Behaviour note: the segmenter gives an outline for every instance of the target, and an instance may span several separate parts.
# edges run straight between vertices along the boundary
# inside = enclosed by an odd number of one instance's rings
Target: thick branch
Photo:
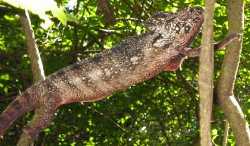
[[[211,135],[211,123],[210,125],[211,119],[212,110],[213,98],[213,83],[214,61],[214,50],[212,42],[213,38],[213,22],[214,6],[215,0],[206,0],[205,3],[205,11],[203,29],[202,34],[202,48],[200,54],[199,76],[199,84],[200,106],[200,128],[201,146],[212,146]]]
[[[235,98],[233,93],[236,76],[238,69],[242,44],[242,38],[239,40],[234,42],[227,48],[224,60],[223,62],[221,74],[218,81],[217,90],[217,94],[219,102],[232,129],[236,137],[236,142],[238,146],[250,146],[250,134],[248,124],[240,107],[240,106]],[[228,0],[228,5],[229,27],[229,32],[234,33],[238,33],[243,34],[244,18],[244,7],[243,0]]]

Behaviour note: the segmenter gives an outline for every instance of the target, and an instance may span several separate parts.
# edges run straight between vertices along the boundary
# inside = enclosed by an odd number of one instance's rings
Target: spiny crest
[[[158,12],[156,13],[146,21],[145,25],[150,31],[154,31],[160,26],[164,25],[164,24],[169,22],[176,17],[176,14],[174,13],[170,13]]]

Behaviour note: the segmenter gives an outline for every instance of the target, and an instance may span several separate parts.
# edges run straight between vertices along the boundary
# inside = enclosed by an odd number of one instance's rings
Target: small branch
[[[181,83],[185,83],[181,85],[184,85],[182,86],[186,88],[188,94],[189,93],[191,95],[194,93],[197,93],[198,91],[192,84],[185,79],[181,73],[176,73],[178,80],[181,80]],[[191,93],[192,91],[193,93]]]
[[[45,75],[42,62],[38,48],[35,40],[35,36],[32,27],[31,22],[28,11],[29,10],[25,9],[25,13],[22,15],[20,15],[20,20],[26,37],[27,49],[28,55],[30,58],[31,62],[31,66],[33,78],[33,81],[36,82],[40,80],[45,80]],[[34,144],[32,137],[30,136],[33,136],[26,133],[24,131],[18,141],[17,145],[20,146],[30,146]],[[34,121],[37,119],[33,118],[32,121]],[[35,117],[37,116],[36,114]]]
[[[103,113],[98,111],[98,110],[90,108],[93,110],[93,111],[101,116],[102,116],[110,121],[117,127],[122,130],[122,131],[127,133],[127,130],[121,126],[116,122],[113,120],[108,116]]]
[[[114,17],[114,13],[112,7],[110,5],[108,0],[98,0],[97,3],[97,5],[98,11],[102,12],[103,16],[104,14],[105,23],[108,24],[108,25],[113,23],[115,18]]]
[[[120,31],[118,30],[108,29],[100,28],[99,31],[109,34],[114,34],[112,33],[118,34],[122,34],[118,32]]]
[[[134,18],[117,18],[113,21],[117,22],[118,21],[127,21],[125,22],[129,21],[133,21],[138,23],[142,23],[146,22],[142,19]]]
[[[25,33],[26,38],[28,55],[29,55],[31,61],[32,71],[34,81],[43,80],[45,79],[45,76],[42,62],[39,51],[37,45],[35,41],[35,36],[31,25],[31,21],[28,12],[28,10],[25,10],[25,14],[20,17],[21,22],[23,29]]]
[[[233,34],[230,34],[227,36],[222,40],[214,44],[214,47],[215,51],[221,50],[221,49],[226,47],[228,45],[233,41],[239,39],[240,39],[240,34],[235,33],[231,33]],[[184,53],[186,56],[191,57],[196,57],[200,56],[200,53],[201,47],[196,47],[198,48],[194,48],[189,50]]]
[[[227,146],[227,141],[228,143],[227,138],[228,140],[228,135],[230,127],[229,128],[229,123],[226,119],[225,122],[224,133],[222,146]]]
[[[237,39],[239,40],[241,37],[241,35],[237,33],[234,33],[230,34],[221,41],[215,44],[214,43],[214,48],[215,50],[219,50],[226,47],[228,45],[233,41]]]

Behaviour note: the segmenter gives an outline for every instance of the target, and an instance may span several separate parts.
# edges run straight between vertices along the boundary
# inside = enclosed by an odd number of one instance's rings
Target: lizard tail
[[[25,112],[30,111],[34,108],[34,101],[32,102],[29,96],[29,95],[24,92],[22,95],[16,97],[16,99],[10,103],[6,109],[4,110],[0,116],[0,136],[3,136],[6,129],[8,129],[16,119],[25,113]]]

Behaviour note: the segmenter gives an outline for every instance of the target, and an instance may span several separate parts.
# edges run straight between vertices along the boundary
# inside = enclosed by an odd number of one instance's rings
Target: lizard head
[[[203,12],[202,8],[198,7],[193,7],[195,8],[186,8],[179,11],[175,13],[167,13],[159,12],[154,15],[146,21],[146,26],[149,30],[159,34],[160,37],[159,37],[153,45],[156,47],[160,47],[160,48],[172,45],[176,48],[188,46],[192,41],[192,40],[198,32],[199,32],[204,19]]]

